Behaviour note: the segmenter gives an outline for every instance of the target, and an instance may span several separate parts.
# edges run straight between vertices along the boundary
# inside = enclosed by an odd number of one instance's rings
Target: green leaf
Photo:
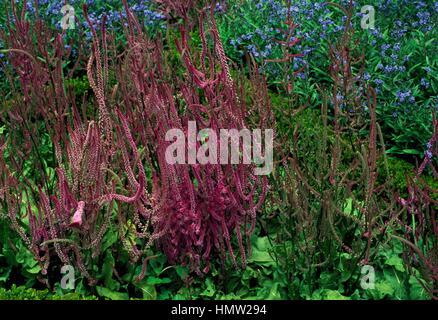
[[[402,153],[407,154],[409,154],[416,155],[414,154],[421,155],[421,152],[417,150],[413,149],[404,149],[403,148]]]
[[[109,248],[115,243],[116,243],[118,239],[118,235],[117,231],[113,230],[114,229],[110,229],[106,232],[102,245],[102,252],[104,252]]]
[[[101,276],[103,277],[105,285],[108,289],[116,291],[120,289],[120,284],[116,281],[113,278],[113,272],[115,264],[115,261],[112,255],[111,251],[107,250],[106,253],[102,268]]]
[[[405,269],[403,259],[395,255],[393,255],[389,257],[391,258],[386,259],[385,264],[387,265],[394,266],[395,269],[401,272],[405,272]]]
[[[268,297],[267,296],[266,300],[277,300],[281,299],[281,296],[278,289],[279,284],[277,283],[271,283],[271,289],[270,289]]]
[[[113,300],[128,300],[129,298],[128,294],[126,293],[124,293],[113,291],[105,287],[103,287],[97,286],[96,289],[99,295],[106,298]]]
[[[187,267],[178,265],[178,266],[175,267],[175,270],[178,275],[181,279],[185,279],[188,275],[189,273]]]
[[[200,295],[202,296],[213,297],[216,291],[215,285],[210,277],[208,277],[205,282],[205,283],[207,287]]]
[[[155,285],[144,282],[136,286],[140,289],[142,289],[141,290],[143,294],[143,299],[148,300],[156,300],[157,298],[157,292],[155,286]]]
[[[38,274],[41,270],[40,266],[38,264],[34,266],[34,267],[26,269],[26,271],[32,274]]]
[[[410,289],[410,297],[408,298],[415,300],[428,300],[431,298],[423,287],[415,277],[411,275],[409,279]]]
[[[387,281],[382,281],[384,282],[380,282],[376,283],[375,288],[378,292],[381,297],[382,298],[386,296],[387,295],[391,296],[394,292],[394,290],[390,283]]]
[[[407,289],[403,283],[403,278],[405,274],[397,272],[394,268],[392,269],[384,269],[383,271],[385,280],[391,287],[393,291],[391,298],[399,300],[409,299],[408,298],[409,293],[408,293]]]
[[[325,300],[351,300],[348,297],[344,296],[340,293],[338,291],[332,290],[328,290],[325,295]]]
[[[168,278],[162,278],[152,277],[148,277],[146,281],[147,284],[151,285],[162,284],[171,283],[172,281],[172,279]]]
[[[0,275],[0,282],[6,282],[9,278],[9,276],[11,272],[12,268],[11,267],[7,267],[9,268],[6,268],[6,270],[1,272]]]
[[[267,237],[260,237],[258,238],[257,238],[253,247],[253,250],[252,255],[248,260],[249,262],[253,262],[258,264],[261,265],[268,266],[273,265],[276,263],[275,262],[271,255],[270,255],[268,250],[271,248]]]

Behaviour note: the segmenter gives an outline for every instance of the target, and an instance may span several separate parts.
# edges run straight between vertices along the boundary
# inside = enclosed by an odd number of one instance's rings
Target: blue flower
[[[248,44],[247,48],[254,57],[258,57],[259,55],[259,53],[256,48],[255,45],[251,45],[253,44],[249,45]]]
[[[377,79],[374,81],[376,85],[380,86],[383,85],[384,81],[380,79]]]
[[[306,78],[306,74],[303,72],[301,72],[297,74],[297,77],[301,79],[301,80],[305,80]]]
[[[418,12],[416,15],[420,20],[419,19],[419,24],[421,25],[425,25],[429,23],[430,15],[430,13],[426,11],[422,12]]]
[[[390,49],[391,45],[390,47],[390,44],[383,44],[381,47],[381,49],[383,52],[389,49]]]
[[[420,84],[422,84],[420,85],[426,89],[429,88],[430,84],[425,78],[421,78]]]
[[[415,102],[415,98],[412,95],[411,90],[409,90],[405,92],[400,91],[396,93],[396,95],[398,99],[401,103],[405,102],[409,97],[409,101],[411,102]]]
[[[226,12],[225,11],[221,3],[217,2],[219,3],[216,3],[215,10],[215,12],[220,13]]]

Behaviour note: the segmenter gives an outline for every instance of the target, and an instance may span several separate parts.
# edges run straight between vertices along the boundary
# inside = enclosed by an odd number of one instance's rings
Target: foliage
[[[0,300],[96,300],[96,297],[90,296],[85,297],[75,293],[71,293],[63,295],[56,295],[51,293],[47,290],[36,290],[32,288],[21,287],[17,287],[14,285],[8,290],[0,287]]]
[[[252,175],[253,165],[174,166],[165,162],[165,150],[170,143],[164,139],[169,128],[179,128],[187,132],[187,120],[195,120],[199,128],[244,128],[249,111],[260,116],[260,128],[268,125],[270,112],[263,80],[254,70],[251,85],[259,91],[249,106],[240,102],[241,89],[231,77],[214,18],[201,15],[199,22],[203,44],[202,51],[208,60],[197,66],[187,39],[188,26],[181,26],[180,39],[175,42],[187,73],[180,81],[166,82],[170,77],[161,56],[162,47],[145,36],[137,20],[124,1],[128,26],[125,31],[129,49],[123,53],[123,60],[111,55],[108,48],[117,46],[107,35],[104,18],[99,35],[84,4],[84,14],[92,34],[92,48],[86,69],[88,81],[95,98],[97,113],[80,112],[77,105],[74,80],[65,81],[63,59],[70,57],[71,50],[64,47],[61,34],[54,34],[55,41],[51,42],[52,35],[41,21],[32,27],[24,16],[20,16],[12,1],[13,21],[8,21],[8,31],[2,40],[8,44],[11,64],[20,80],[19,91],[27,107],[25,111],[16,100],[2,120],[11,128],[17,118],[13,134],[7,136],[16,146],[23,145],[24,154],[12,154],[9,142],[2,145],[2,179],[3,207],[12,225],[39,263],[42,275],[46,275],[54,262],[74,265],[93,286],[96,282],[93,265],[105,258],[104,238],[115,224],[118,228],[119,249],[112,245],[113,250],[123,249],[129,252],[132,262],[137,262],[156,241],[172,263],[188,264],[191,271],[208,273],[210,256],[219,253],[224,261],[229,257],[236,268],[237,264],[234,246],[231,242],[232,234],[236,234],[242,267],[246,262],[245,242],[254,230],[256,213],[263,202],[267,187],[267,179]],[[34,177],[33,181],[19,175],[33,161],[44,172],[39,181]],[[37,146],[39,129],[50,137],[52,148],[47,156],[42,154]],[[215,44],[209,48],[203,24],[211,24],[211,36]],[[109,68],[117,77],[117,84],[109,91]],[[43,47],[35,45],[33,35],[37,35],[38,43],[51,44]],[[139,279],[143,278],[147,261],[146,257]],[[219,61],[213,62],[213,54],[219,55]],[[148,75],[143,73],[142,67],[149,67]],[[217,109],[225,110],[218,116],[214,115]],[[42,119],[44,124],[42,130],[37,126]],[[198,142],[195,149],[202,149],[202,143]],[[26,140],[31,135],[32,145]],[[147,186],[147,178],[152,179]]]
[[[436,30],[432,28],[438,7],[435,2],[371,0],[377,11],[376,29],[361,30],[359,9],[366,1],[342,1],[338,4],[319,1],[244,0],[222,1],[71,1],[76,13],[76,31],[59,29],[61,1],[19,2],[12,0],[0,16],[0,93],[5,97],[0,104],[0,299],[313,299],[336,300],[380,299],[437,299],[438,123],[434,112],[436,101]],[[194,146],[200,152],[210,145],[210,135],[222,129],[275,129],[275,167],[271,176],[254,176],[255,164],[169,164],[165,152],[172,142],[165,138],[169,129],[189,130],[188,121],[195,121],[198,130],[213,129]],[[75,290],[61,289],[61,266],[75,266]],[[367,290],[362,284],[364,265],[375,269],[375,285]],[[409,9],[400,13],[400,4]]]
[[[367,62],[364,66],[363,78],[369,83],[375,85],[378,95],[377,113],[381,122],[388,150],[393,155],[421,156],[425,149],[425,144],[432,133],[431,112],[437,105],[437,55],[433,53],[437,42],[436,25],[438,8],[435,2],[414,1],[392,2],[381,0],[372,1],[353,1],[354,14],[352,22],[363,46],[363,52],[367,57]],[[281,34],[279,27],[284,21],[288,13],[288,1],[272,0],[257,0],[255,1],[231,1],[227,8],[227,14],[219,15],[219,28],[223,37],[227,54],[238,62],[247,52],[262,64],[261,68],[269,75],[269,82],[275,85],[281,84],[284,78],[284,74],[280,65],[267,63],[266,59],[276,59],[282,55],[281,44],[276,40]],[[341,10],[333,9],[327,2],[322,1],[292,1],[290,12],[294,21],[299,27],[293,39],[299,39],[296,49],[304,56],[295,59],[291,66],[298,74],[295,80],[294,92],[299,96],[311,99],[313,105],[321,102],[322,98],[316,90],[316,86],[326,83],[328,79],[326,71],[328,66],[326,57],[327,43],[337,38],[343,31],[347,15]],[[376,14],[375,29],[360,29],[362,15],[361,8],[366,5],[374,6]],[[349,5],[347,0],[339,2],[344,5]]]

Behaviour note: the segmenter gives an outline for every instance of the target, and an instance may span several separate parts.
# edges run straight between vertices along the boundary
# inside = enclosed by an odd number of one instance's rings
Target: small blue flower
[[[391,46],[388,44],[383,44],[381,47],[381,49],[383,52],[389,49],[390,49]]]
[[[396,94],[396,96],[401,103],[406,102],[409,97],[409,99],[410,102],[415,102],[415,97],[412,96],[411,90],[409,90],[405,92],[399,91]]]
[[[248,44],[247,48],[254,57],[258,57],[259,55],[259,53],[256,48],[255,45],[251,45],[253,44],[249,45]]]
[[[427,88],[425,89],[429,88],[430,84],[425,78],[421,78],[421,79],[420,83],[422,87]]]
[[[376,85],[380,86],[383,85],[384,81],[380,79],[377,79],[374,81]]]

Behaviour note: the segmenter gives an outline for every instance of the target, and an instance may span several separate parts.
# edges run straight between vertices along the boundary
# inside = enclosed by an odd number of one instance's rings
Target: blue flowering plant
[[[438,107],[437,91],[438,81],[437,28],[432,27],[438,23],[438,1],[428,1],[406,0],[399,1],[379,0],[341,1],[334,6],[320,0],[312,1],[307,0],[295,1],[269,0],[239,1],[228,1],[227,14],[217,18],[228,56],[237,62],[244,60],[249,54],[261,65],[260,70],[265,73],[272,89],[284,94],[283,85],[284,73],[281,65],[266,63],[266,60],[279,59],[282,55],[282,46],[274,40],[283,37],[280,26],[284,25],[289,13],[297,27],[294,35],[299,41],[293,48],[303,56],[295,58],[290,66],[296,72],[294,78],[294,92],[302,97],[314,107],[322,102],[317,87],[325,85],[331,81],[326,71],[329,66],[327,55],[329,44],[343,32],[346,25],[346,14],[339,8],[335,8],[337,4],[347,7],[351,5],[354,11],[354,18],[350,21],[367,63],[356,68],[364,68],[361,79],[376,88],[378,104],[377,109],[378,120],[387,140],[388,153],[405,157],[420,157],[424,152],[424,146],[432,134],[432,111]],[[370,27],[362,28],[362,22],[370,18],[370,12],[363,11],[364,6],[372,6],[374,10],[374,22]]]

